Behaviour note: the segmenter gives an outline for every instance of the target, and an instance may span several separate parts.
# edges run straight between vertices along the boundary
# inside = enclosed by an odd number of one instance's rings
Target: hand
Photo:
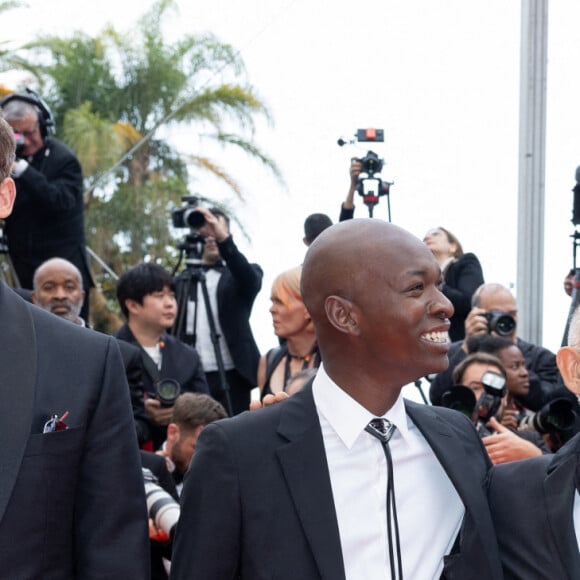
[[[281,402],[289,398],[289,395],[283,391],[273,394],[267,394],[262,401],[255,400],[250,402],[250,411],[254,411],[258,409],[267,407]]]
[[[506,407],[501,413],[501,425],[513,431],[517,430],[518,426],[518,422],[517,418],[520,413],[515,409]]]
[[[170,422],[173,411],[173,406],[169,407],[163,407],[158,399],[147,397],[144,402],[146,412],[150,420],[155,424],[159,426],[167,426]]]
[[[359,158],[351,158],[350,171],[351,187],[355,188],[358,182],[358,178],[362,170],[363,166]]]
[[[470,337],[486,334],[488,331],[488,322],[485,316],[485,310],[478,307],[473,307],[466,318],[465,323],[465,337],[462,348],[467,353],[467,342]]]
[[[482,441],[485,446],[491,461],[495,465],[512,461],[538,456],[542,454],[541,450],[534,444],[520,437],[499,423],[496,419],[492,417],[487,426],[495,431],[495,434],[482,438]]]
[[[217,217],[206,208],[200,206],[195,208],[195,210],[203,214],[206,223],[198,230],[200,234],[213,237],[218,242],[223,242],[230,235],[228,230],[226,220],[222,217]]]

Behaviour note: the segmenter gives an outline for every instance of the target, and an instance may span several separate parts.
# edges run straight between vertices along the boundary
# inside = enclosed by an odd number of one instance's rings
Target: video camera
[[[473,392],[470,388],[463,385],[456,385],[442,395],[442,406],[460,411],[469,417],[473,421],[478,432],[481,437],[486,436],[491,434],[485,425],[497,412],[501,404],[501,401],[506,392],[505,379],[502,375],[492,371],[486,371],[483,375],[481,380],[484,390],[477,401]]]
[[[499,310],[492,310],[485,313],[484,315],[488,322],[488,333],[495,332],[500,336],[510,336],[516,327],[516,320],[509,314]]]
[[[384,166],[384,159],[372,150],[368,150],[365,156],[358,159],[362,166],[362,171],[359,176],[356,190],[363,198],[364,203],[369,209],[369,215],[372,216],[374,206],[378,204],[380,195],[381,196],[390,194],[390,187],[393,183],[381,179],[380,174]],[[355,135],[355,139],[348,142],[341,138],[337,142],[340,147],[348,143],[353,144],[357,142],[384,142],[384,129],[379,129],[369,128],[367,129],[358,129]],[[390,220],[390,208],[389,210],[389,222]]]

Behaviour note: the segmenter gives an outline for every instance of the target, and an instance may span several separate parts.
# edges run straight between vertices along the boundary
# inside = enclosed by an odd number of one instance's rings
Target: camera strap
[[[160,373],[158,368],[154,361],[144,349],[140,344],[141,356],[144,368],[154,384],[158,383],[161,379]]]

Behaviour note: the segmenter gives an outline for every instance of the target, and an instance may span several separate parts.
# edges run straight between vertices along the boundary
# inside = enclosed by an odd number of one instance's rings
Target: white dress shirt
[[[575,493],[573,508],[573,520],[576,539],[578,547],[580,551],[580,495],[577,490]]]
[[[188,334],[193,334],[194,313],[197,314],[196,339],[195,347],[199,355],[205,372],[218,371],[218,366],[212,341],[207,311],[202,291],[201,284],[197,284],[197,313],[196,313],[196,302],[190,301],[188,305],[186,328]],[[205,275],[209,301],[214,320],[216,333],[219,337],[219,345],[225,370],[230,370],[235,366],[220,325],[217,298],[217,287],[222,273],[216,270],[208,270]]]
[[[320,422],[327,457],[347,580],[386,580],[390,578],[386,516],[387,465],[381,442],[363,429],[374,416],[335,384],[328,376],[321,364],[313,384],[313,394]],[[450,552],[463,520],[464,506],[451,482],[428,443],[406,413],[403,399],[400,395],[395,404],[384,416],[398,428],[389,442],[394,468],[394,481],[404,578],[412,580],[430,580],[439,578],[443,569],[443,556]]]

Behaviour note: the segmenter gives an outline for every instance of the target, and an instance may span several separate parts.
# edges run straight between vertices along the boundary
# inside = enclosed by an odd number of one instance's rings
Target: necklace
[[[287,354],[285,362],[284,375],[284,385],[286,385],[291,375],[290,368],[290,363],[291,359],[294,359],[303,361],[302,370],[306,370],[309,366],[309,362],[314,358],[314,362],[313,366],[317,367],[318,351],[317,345],[314,345],[313,349],[307,354],[303,356],[298,355],[294,355],[289,352]]]

